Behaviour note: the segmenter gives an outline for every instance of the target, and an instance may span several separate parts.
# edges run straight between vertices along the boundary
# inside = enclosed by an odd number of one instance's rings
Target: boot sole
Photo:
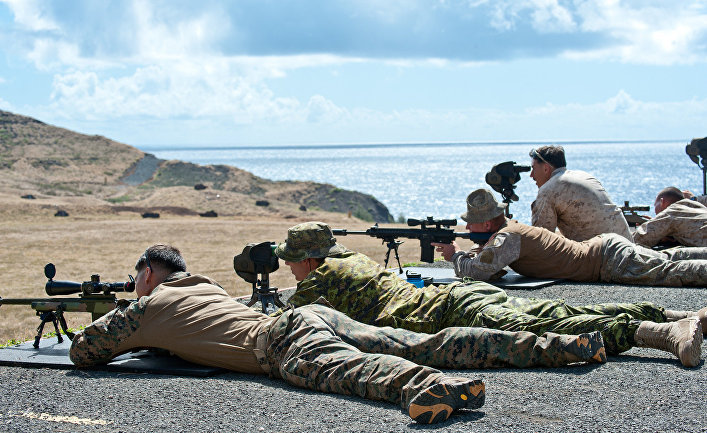
[[[480,407],[484,404],[485,398],[485,384],[480,380],[473,381],[455,384],[441,383],[433,385],[423,391],[412,400],[408,409],[409,416],[418,423],[432,424],[442,422],[449,418],[454,410],[464,408],[475,409]]]
[[[703,330],[701,320],[695,320],[691,325],[689,333],[691,338],[680,346],[679,351],[679,358],[683,366],[688,367],[696,367],[701,361],[701,348],[703,341]]]

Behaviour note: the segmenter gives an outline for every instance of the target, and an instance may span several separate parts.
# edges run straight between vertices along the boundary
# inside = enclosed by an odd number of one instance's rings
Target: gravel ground
[[[305,390],[262,376],[224,374],[209,378],[199,378],[158,375],[0,367],[3,395],[0,404],[0,432],[64,431],[98,432],[211,431],[227,430],[238,432],[402,432],[426,430],[445,432],[472,431],[478,432],[559,431],[707,432],[706,404],[703,394],[707,380],[707,369],[703,363],[693,369],[684,369],[672,355],[655,350],[635,348],[600,365],[581,365],[556,369],[452,371],[457,375],[485,379],[487,392],[486,405],[477,411],[460,411],[444,423],[433,426],[417,425],[393,405],[351,397],[323,394]],[[673,288],[567,283],[532,291],[508,291],[511,295],[545,298],[563,298],[573,304],[617,301],[633,302],[646,300],[675,309],[696,309],[707,304],[704,289]]]

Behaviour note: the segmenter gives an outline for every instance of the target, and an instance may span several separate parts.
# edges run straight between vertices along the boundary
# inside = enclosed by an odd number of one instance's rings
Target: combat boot
[[[696,312],[694,311],[669,310],[665,310],[666,320],[669,322],[678,321],[678,320],[690,317],[697,317],[700,322],[702,326],[703,335],[707,335],[707,307],[705,307]]]
[[[485,400],[485,384],[480,380],[451,377],[446,377],[439,382],[423,390],[412,399],[408,406],[408,415],[417,422],[431,424],[446,421],[454,410],[465,408],[474,409],[481,407]]]
[[[558,356],[558,360],[564,361],[557,366],[575,362],[606,363],[607,357],[602,336],[598,330],[590,333],[585,333],[577,335],[559,335],[565,353]]]
[[[675,322],[661,323],[663,324],[647,321],[642,321],[633,336],[637,346],[658,349],[670,352],[678,357],[683,366],[690,367],[695,367],[700,363],[701,353],[701,346],[703,341],[702,328],[701,322],[695,317],[688,317]]]

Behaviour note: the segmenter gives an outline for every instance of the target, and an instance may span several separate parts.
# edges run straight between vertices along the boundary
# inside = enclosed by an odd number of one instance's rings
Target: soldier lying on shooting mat
[[[296,307],[324,300],[334,308],[361,322],[377,326],[388,326],[422,332],[434,333],[449,327],[470,327],[468,332],[481,336],[491,332],[490,328],[508,331],[530,331],[537,335],[546,333],[577,334],[600,331],[608,354],[617,354],[636,346],[650,347],[668,351],[676,355],[685,366],[695,366],[700,362],[702,337],[702,324],[697,318],[683,319],[699,313],[666,310],[647,302],[635,304],[604,304],[579,307],[570,306],[561,301],[527,299],[508,296],[503,290],[489,284],[477,281],[469,283],[457,282],[443,286],[418,288],[385,269],[364,255],[349,250],[337,243],[328,225],[321,222],[308,222],[289,228],[286,242],[278,245],[274,253],[289,266],[298,283],[295,293],[287,301]],[[520,346],[509,356],[523,359],[527,357],[524,346]],[[704,317],[707,309],[698,312]],[[669,320],[674,322],[661,324]]]
[[[538,188],[537,197],[531,206],[532,214],[532,226],[543,227],[553,232],[557,227],[562,235],[572,240],[583,241],[602,233],[615,233],[632,240],[628,224],[621,210],[611,199],[601,183],[590,174],[579,170],[567,170],[563,146],[543,146],[529,151],[532,160],[530,177],[534,179]]]
[[[652,247],[667,239],[689,247],[707,247],[707,207],[695,200],[687,198],[677,187],[667,187],[660,191],[657,196],[654,205],[656,217],[651,219],[637,227],[634,233],[634,243],[648,247]]]
[[[156,245],[148,248],[137,262],[136,292],[139,298],[127,306],[113,310],[76,334],[70,349],[70,359],[79,367],[106,363],[116,356],[136,348],[153,347],[165,349],[188,361],[245,373],[268,374],[294,385],[314,390],[357,396],[400,404],[415,421],[426,423],[445,421],[455,409],[481,407],[486,396],[483,381],[449,376],[434,368],[462,368],[520,366],[557,366],[575,362],[605,362],[605,354],[599,333],[572,337],[553,335],[542,338],[530,333],[514,334],[500,331],[479,335],[463,328],[446,330],[435,334],[422,334],[398,329],[374,327],[355,322],[343,314],[322,305],[311,305],[286,311],[278,318],[259,313],[234,300],[214,281],[204,276],[187,274],[184,260],[177,249],[166,245]],[[511,357],[514,343],[526,349],[521,360]]]

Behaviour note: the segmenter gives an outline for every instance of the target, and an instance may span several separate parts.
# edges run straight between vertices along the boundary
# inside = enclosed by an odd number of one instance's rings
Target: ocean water
[[[142,146],[142,150],[164,159],[176,159],[201,164],[224,164],[238,167],[261,177],[276,180],[307,180],[325,183],[370,194],[385,204],[394,217],[421,218],[432,216],[439,218],[458,218],[465,209],[465,199],[469,192],[480,187],[486,187],[485,174],[497,163],[508,161],[530,166],[529,150],[545,144],[559,144],[565,148],[568,169],[585,170],[601,181],[615,203],[621,205],[628,200],[631,205],[651,205],[658,191],[667,185],[702,193],[702,171],[685,153],[686,141],[632,142],[465,143],[326,145],[271,146],[190,147],[175,148]],[[530,223],[530,206],[537,193],[537,186],[525,171],[515,190],[520,199],[510,205],[511,214],[520,221]]]

